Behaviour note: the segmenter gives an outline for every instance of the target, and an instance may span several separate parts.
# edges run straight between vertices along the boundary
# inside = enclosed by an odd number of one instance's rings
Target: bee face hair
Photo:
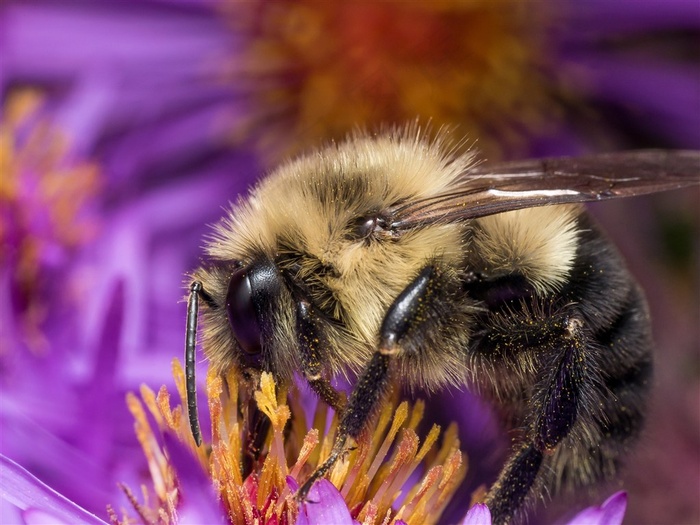
[[[218,226],[206,248],[213,261],[235,261],[244,267],[260,257],[278,261],[279,267],[304,284],[312,302],[337,325],[341,337],[332,338],[333,351],[328,355],[335,374],[348,367],[357,371],[373,352],[379,327],[388,306],[429,259],[439,259],[450,266],[460,267],[465,257],[465,224],[437,224],[396,236],[380,224],[392,208],[402,203],[438,195],[447,190],[473,161],[471,153],[453,159],[439,142],[429,143],[418,136],[411,138],[398,134],[375,138],[358,135],[349,141],[300,158],[281,167],[253,189],[248,197],[238,202]],[[236,345],[221,334],[208,339],[221,344],[204,345],[214,366],[223,370],[230,365],[230,352],[219,349]],[[279,332],[276,336],[287,348],[294,345],[294,320],[283,316],[277,322]],[[217,282],[203,271],[196,275],[209,290],[223,289],[225,278]],[[271,368],[278,371],[295,369],[286,362],[271,363]],[[294,311],[290,295],[280,301],[288,301],[286,311]]]

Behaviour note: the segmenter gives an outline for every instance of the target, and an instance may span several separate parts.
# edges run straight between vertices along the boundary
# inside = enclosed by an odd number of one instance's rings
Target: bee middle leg
[[[518,326],[516,321],[510,332],[497,334],[492,338],[491,343],[501,338],[508,348],[519,348],[524,351],[539,351],[547,355],[548,365],[543,367],[527,408],[525,438],[509,459],[487,497],[486,503],[491,512],[494,525],[510,523],[523,507],[540,475],[540,469],[545,455],[552,452],[570,432],[580,414],[580,403],[585,382],[593,380],[584,374],[588,367],[586,338],[582,320],[563,313],[534,322],[528,321],[526,326]]]
[[[389,308],[381,326],[378,347],[361,375],[351,394],[341,418],[336,439],[328,458],[299,489],[297,496],[301,500],[305,499],[313,483],[328,473],[345,451],[348,438],[357,439],[375,413],[389,388],[390,380],[390,365],[393,358],[401,354],[405,349],[404,341],[408,333],[425,318],[426,308],[429,308],[430,299],[435,297],[435,284],[437,277],[437,268],[427,265],[410,284],[402,291]]]

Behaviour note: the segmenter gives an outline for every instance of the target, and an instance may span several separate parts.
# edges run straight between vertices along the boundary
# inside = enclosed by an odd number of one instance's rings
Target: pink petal
[[[627,494],[624,492],[617,492],[610,497],[599,507],[592,507],[585,509],[577,514],[567,525],[621,525],[625,513],[627,502]]]
[[[302,504],[296,525],[325,525],[329,524],[346,525],[352,525],[355,523],[352,518],[343,497],[331,482],[325,479],[321,479],[313,485],[307,496],[307,501]]]
[[[461,525],[491,525],[492,523],[491,512],[485,504],[476,504],[468,511]]]

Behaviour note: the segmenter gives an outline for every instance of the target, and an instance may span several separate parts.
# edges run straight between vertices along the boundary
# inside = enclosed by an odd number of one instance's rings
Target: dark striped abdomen
[[[587,217],[582,217],[581,243],[569,284],[562,291],[562,299],[576,304],[586,322],[591,340],[587,351],[590,355],[588,376],[591,380],[582,397],[579,424],[548,462],[553,474],[548,483],[570,487],[592,484],[599,480],[612,478],[643,426],[652,379],[653,365],[652,353],[653,347],[648,309],[642,292],[628,271],[619,253]]]

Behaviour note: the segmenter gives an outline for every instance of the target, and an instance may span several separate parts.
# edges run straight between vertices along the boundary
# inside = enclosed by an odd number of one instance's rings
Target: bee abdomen
[[[652,342],[646,305],[643,297],[637,286],[632,283],[626,299],[622,304],[613,323],[595,333],[589,350],[595,357],[592,363],[596,369],[597,383],[582,399],[583,404],[578,427],[564,446],[552,459],[552,472],[557,479],[552,481],[552,485],[570,489],[613,478],[619,471],[624,459],[639,436],[644,423],[653,371]]]
[[[604,439],[624,444],[638,435],[643,423],[653,372],[652,341],[646,304],[640,290],[634,285],[624,309],[614,324],[598,338],[602,347],[601,362],[601,375],[604,390],[603,401],[603,413],[607,415],[599,422]]]
[[[545,484],[556,492],[557,488],[570,489],[592,485],[602,480],[611,479],[618,473],[623,461],[636,441],[643,427],[653,374],[652,341],[648,311],[643,295],[615,248],[611,246],[587,217],[583,215],[581,242],[569,285],[562,291],[565,304],[574,304],[581,313],[589,330],[587,386],[581,397],[578,423],[553,456],[547,459],[550,468]]]

